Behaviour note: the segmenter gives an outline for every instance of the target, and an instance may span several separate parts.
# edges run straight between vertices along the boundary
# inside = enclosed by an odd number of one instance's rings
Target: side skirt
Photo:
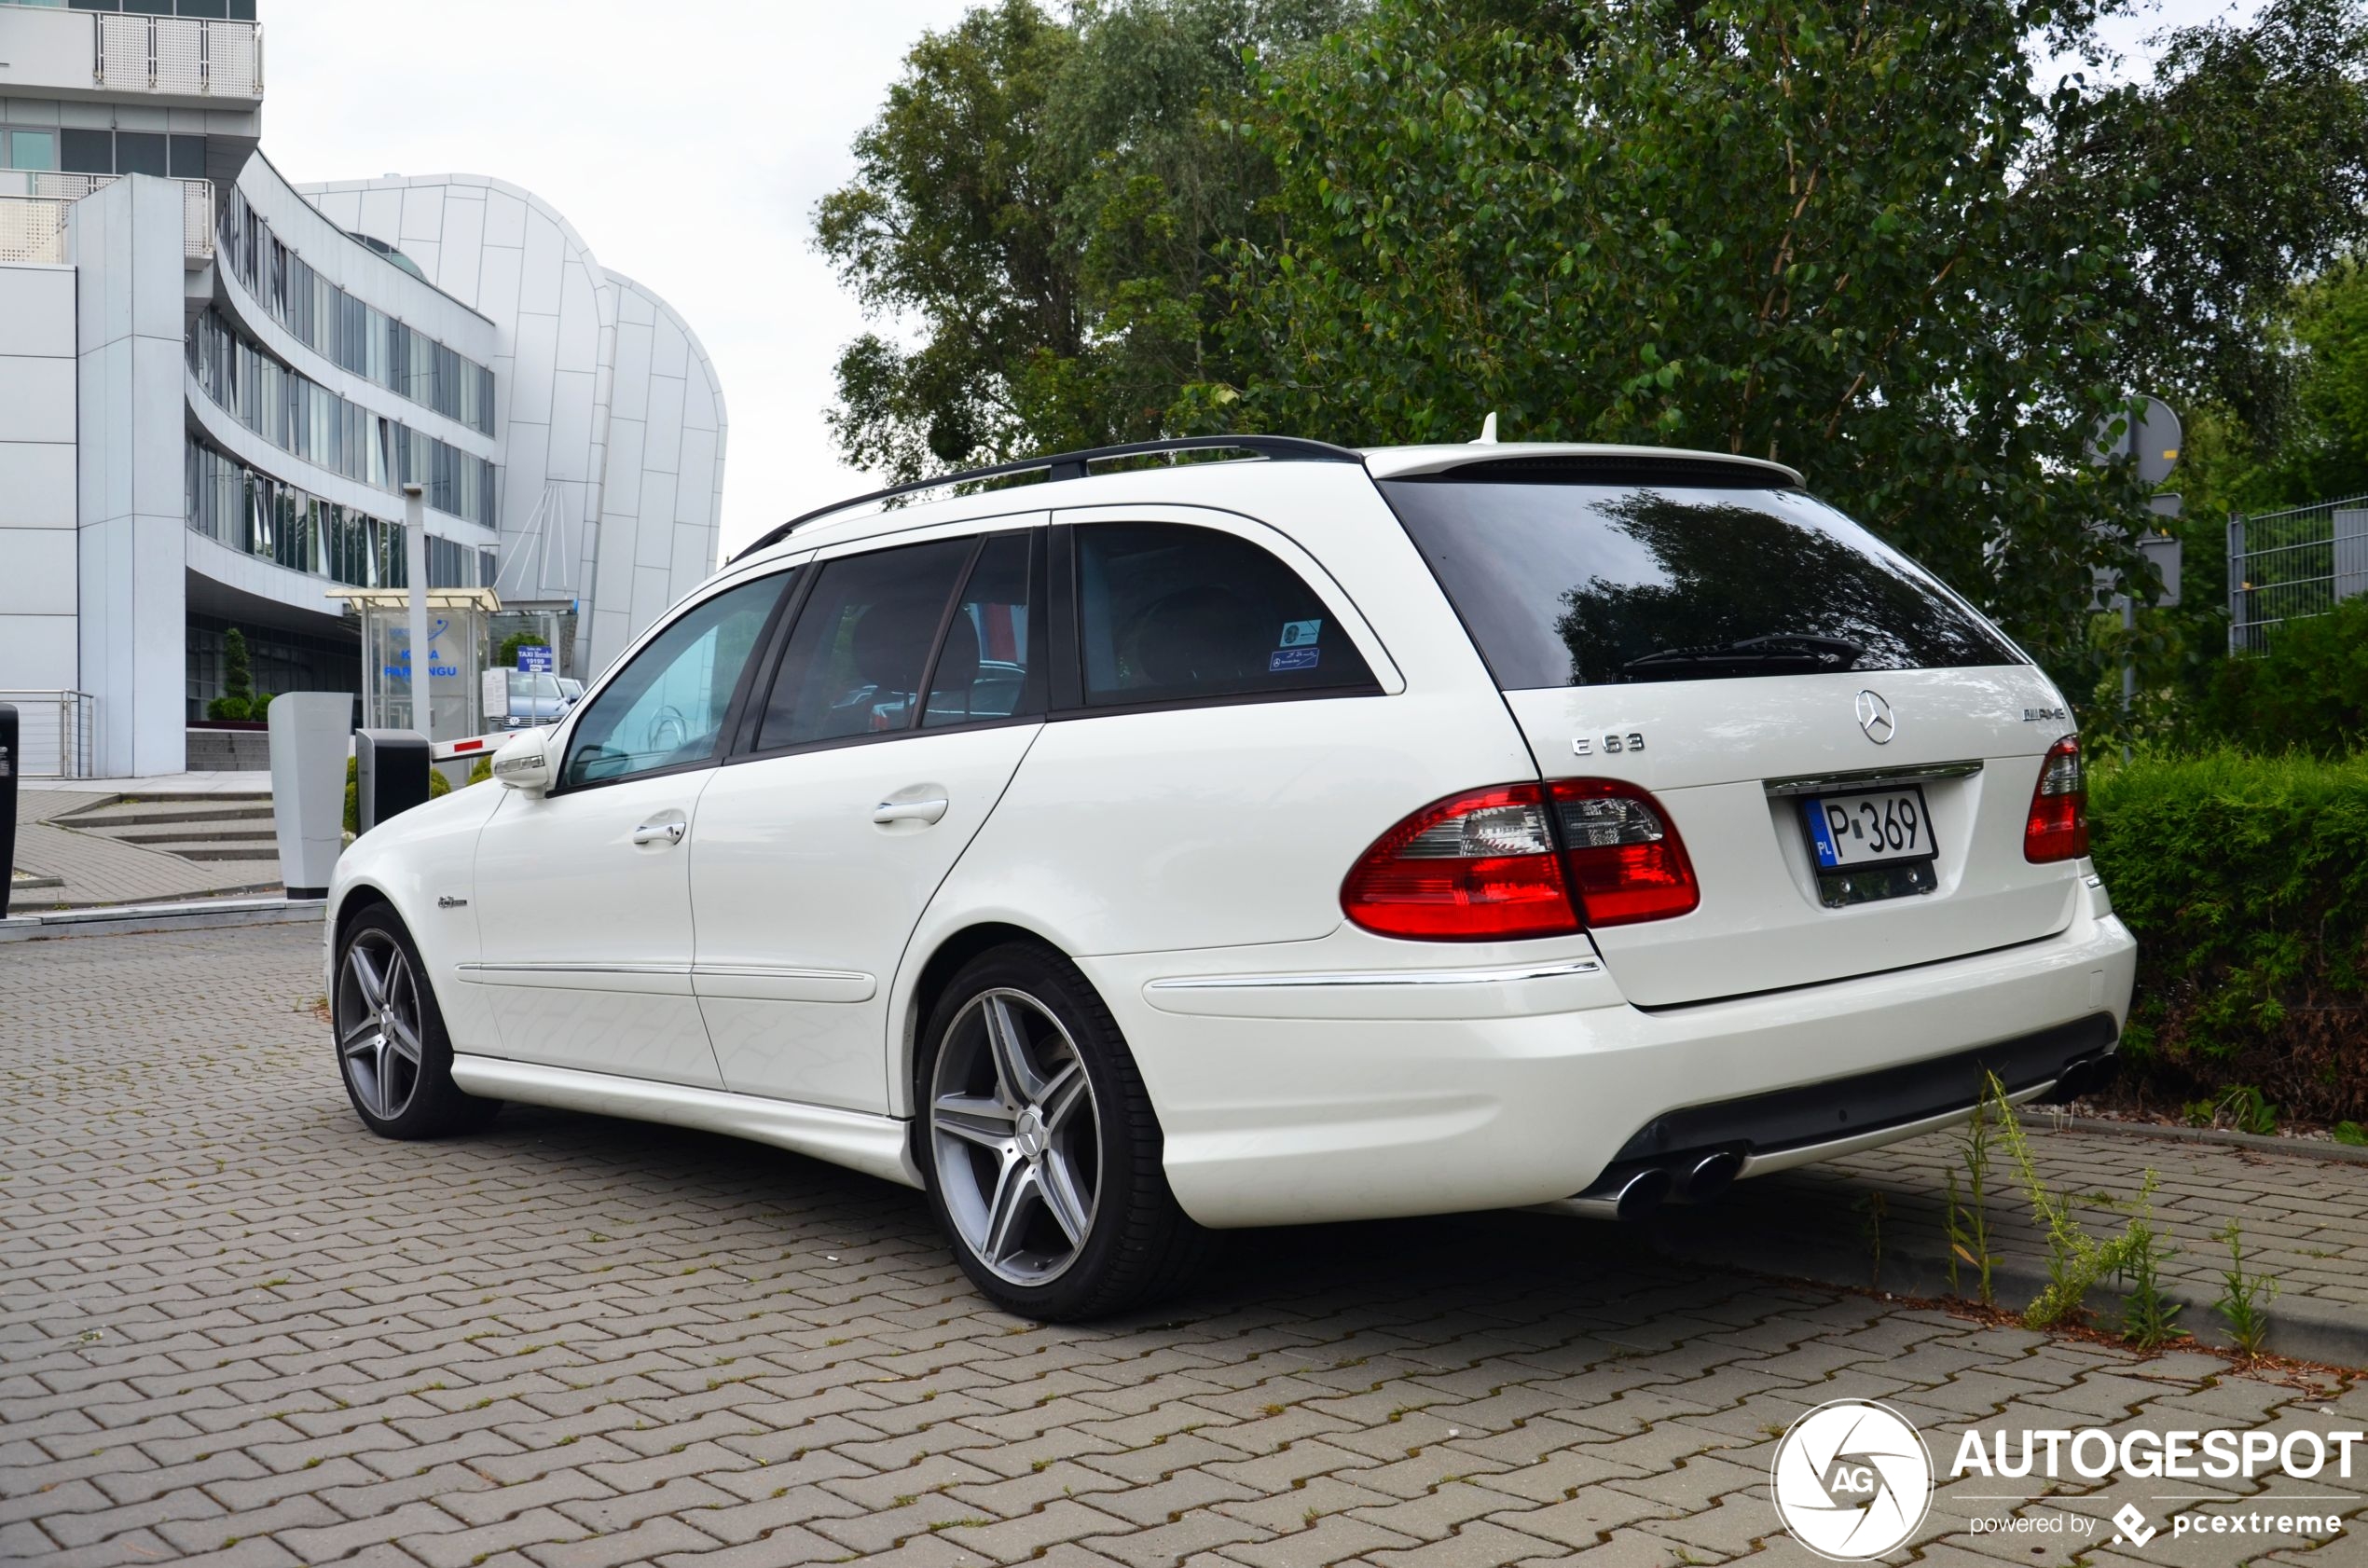
[[[455,1054],[450,1071],[456,1084],[470,1094],[715,1132],[778,1147],[912,1188],[924,1185],[909,1155],[906,1122],[893,1118],[613,1075],[475,1055]]]

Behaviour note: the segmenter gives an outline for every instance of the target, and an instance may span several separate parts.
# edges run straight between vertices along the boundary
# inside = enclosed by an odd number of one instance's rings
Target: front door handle
[[[933,824],[942,819],[948,810],[950,803],[945,797],[912,801],[882,801],[874,810],[872,819],[877,825],[889,825],[901,821],[916,821],[925,824]]]
[[[677,846],[683,840],[687,827],[686,821],[678,819],[647,821],[634,831],[632,841],[636,846],[645,846],[663,842],[669,846]]]

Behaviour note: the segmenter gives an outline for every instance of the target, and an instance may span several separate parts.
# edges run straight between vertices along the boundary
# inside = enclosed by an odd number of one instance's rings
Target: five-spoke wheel
[[[432,986],[422,970],[417,948],[390,907],[378,903],[359,912],[340,931],[331,1011],[340,1075],[358,1116],[377,1134],[395,1138],[431,1137],[481,1124],[499,1109],[499,1102],[471,1097],[455,1085],[450,1075],[452,1053]]]
[[[340,1057],[355,1101],[379,1120],[392,1121],[402,1116],[419,1092],[423,1052],[417,973],[392,932],[372,928],[359,932],[348,945],[340,969],[335,1011]]]
[[[990,1272],[1015,1285],[1040,1285],[1070,1268],[1092,1230],[1100,1178],[1100,1137],[1093,1089],[1074,1040],[1045,1006],[1019,990],[997,988],[979,993],[954,1021],[939,1052],[928,1116],[946,1205],[964,1243]]]
[[[1016,943],[980,954],[951,979],[932,1008],[917,1075],[921,1151],[931,1200],[966,1271],[986,1295],[1010,1310],[1046,1320],[1114,1312],[1180,1285],[1205,1252],[1208,1238],[1177,1207],[1164,1179],[1159,1127],[1132,1055],[1099,997],[1067,960],[1040,947]]]

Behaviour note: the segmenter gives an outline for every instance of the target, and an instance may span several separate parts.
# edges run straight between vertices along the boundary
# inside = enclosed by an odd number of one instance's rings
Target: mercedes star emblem
[[[1856,700],[1856,714],[1858,724],[1870,741],[1879,745],[1888,744],[1896,735],[1897,726],[1891,705],[1879,694],[1869,689],[1859,692]]]

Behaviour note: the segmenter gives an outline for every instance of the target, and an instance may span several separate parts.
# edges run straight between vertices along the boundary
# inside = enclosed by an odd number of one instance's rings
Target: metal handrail
[[[874,490],[805,513],[765,533],[732,557],[735,562],[780,541],[804,525],[860,505],[922,491],[1028,473],[1045,472],[1050,482],[1085,477],[1092,464],[1136,457],[1201,450],[1241,450],[1269,461],[1363,463],[1363,455],[1352,449],[1305,438],[1268,435],[1220,435],[1169,438],[1059,453],[964,471]]]
[[[91,694],[65,689],[0,689],[0,701],[15,705],[20,710],[19,763],[24,777],[74,778],[92,776],[97,698]],[[46,772],[34,766],[35,726],[25,722],[46,708],[55,711],[51,738],[56,767]]]

